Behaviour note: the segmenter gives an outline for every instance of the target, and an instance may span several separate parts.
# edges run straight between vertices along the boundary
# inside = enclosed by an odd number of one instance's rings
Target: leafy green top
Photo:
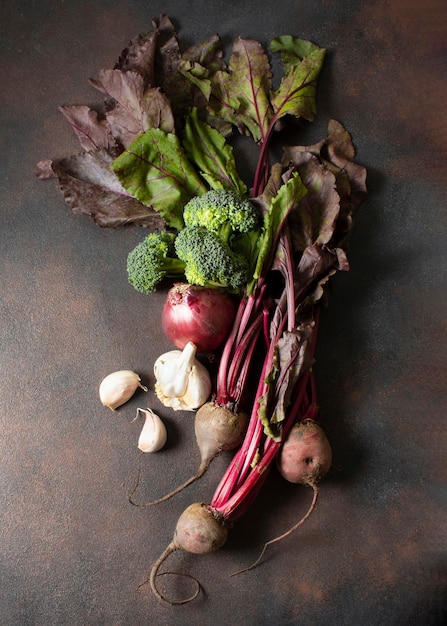
[[[134,39],[122,53],[113,70],[100,70],[98,78],[89,83],[106,97],[102,107],[66,106],[60,108],[77,135],[83,152],[59,161],[43,160],[35,171],[40,178],[56,177],[66,200],[75,212],[88,214],[101,226],[115,226],[132,223],[160,229],[182,227],[182,209],[188,200],[211,189],[233,190],[244,197],[248,192],[246,184],[239,175],[232,147],[226,138],[235,130],[250,137],[266,151],[277,121],[288,114],[310,120],[314,117],[316,82],[326,52],[314,44],[289,36],[273,39],[270,51],[281,53],[284,75],[277,90],[272,90],[272,73],[268,56],[261,44],[255,40],[239,38],[234,42],[228,65],[224,61],[221,39],[214,35],[184,51],[180,47],[176,31],[168,17],[162,15],[153,21],[153,30]],[[263,177],[258,176],[251,193],[256,197],[260,194],[268,179],[268,168],[264,167]],[[92,169],[92,156],[96,165]]]

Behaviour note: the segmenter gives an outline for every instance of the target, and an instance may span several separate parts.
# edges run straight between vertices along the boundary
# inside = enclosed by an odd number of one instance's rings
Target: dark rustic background
[[[0,7],[0,192],[0,268],[1,394],[0,621],[7,626],[212,625],[441,625],[447,618],[446,504],[447,327],[446,234],[446,147],[447,52],[445,3],[441,0],[376,0],[175,1],[111,0],[4,0]],[[176,553],[165,567],[195,575],[205,592],[188,606],[168,608],[158,604],[146,586],[136,589],[147,577],[150,565],[170,540],[179,513],[191,502],[210,498],[230,457],[217,459],[204,478],[182,494],[152,510],[134,508],[126,500],[138,468],[142,467],[142,497],[161,495],[195,470],[197,459],[191,415],[170,413],[154,399],[152,366],[156,357],[171,346],[161,333],[160,309],[164,294],[143,297],[128,285],[124,264],[129,250],[143,237],[140,229],[102,230],[85,217],[73,216],[53,183],[35,180],[33,168],[40,159],[64,157],[78,149],[77,140],[56,107],[62,104],[95,104],[99,96],[86,81],[112,65],[132,37],[151,28],[151,19],[163,12],[172,18],[184,48],[218,31],[227,47],[237,35],[256,38],[266,46],[275,35],[291,34],[314,41],[329,51],[319,84],[317,122],[302,129],[301,143],[322,139],[330,116],[342,121],[352,134],[360,162],[368,168],[369,197],[359,211],[351,246],[351,271],[335,280],[330,306],[323,319],[316,368],[323,419],[334,449],[334,468],[322,485],[318,510],[298,533],[269,549],[260,568],[231,579],[228,574],[254,561],[264,541],[286,530],[306,510],[311,494],[305,488],[282,484],[275,472],[249,514],[237,525],[223,550],[205,558]],[[135,369],[152,388],[114,414],[99,404],[98,385],[104,375],[119,368]],[[141,422],[131,423],[138,406],[150,405],[167,421],[169,444],[159,455],[143,455],[135,448]],[[174,592],[186,593],[184,579],[170,579]]]

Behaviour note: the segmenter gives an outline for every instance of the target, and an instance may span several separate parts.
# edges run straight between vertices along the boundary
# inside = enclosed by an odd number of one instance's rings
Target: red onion
[[[165,335],[181,350],[189,342],[195,343],[198,353],[210,352],[217,349],[226,338],[234,321],[236,310],[234,298],[228,293],[222,290],[212,289],[184,283],[177,283],[168,292],[162,311],[162,324]]]

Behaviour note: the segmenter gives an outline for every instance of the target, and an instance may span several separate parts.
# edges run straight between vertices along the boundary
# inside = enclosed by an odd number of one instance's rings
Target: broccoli
[[[243,255],[235,253],[213,232],[203,228],[192,226],[188,226],[179,232],[175,240],[175,250],[179,259],[185,263],[185,277],[189,283],[210,287],[222,287],[236,291],[246,284],[249,276],[247,261]]]
[[[185,263],[175,256],[174,241],[176,236],[172,233],[161,231],[163,232],[151,233],[128,254],[127,265],[128,278],[130,282],[137,291],[148,294],[154,291],[155,287],[163,278],[171,276],[179,276],[184,273]]]
[[[250,267],[254,247],[259,231],[259,219],[254,205],[233,191],[222,189],[216,189],[199,196],[194,197],[185,205],[183,215],[185,227],[176,234],[165,232],[151,233],[129,253],[127,263],[128,279],[137,291],[149,294],[163,278],[183,275],[189,283],[211,287],[223,287],[236,292],[246,285],[251,276]]]
[[[259,219],[255,208],[249,200],[243,198],[233,191],[222,189],[213,189],[202,195],[193,197],[184,207],[183,216],[184,222],[187,227],[202,227],[216,234],[224,243],[230,243],[233,234],[250,232],[258,228]]]

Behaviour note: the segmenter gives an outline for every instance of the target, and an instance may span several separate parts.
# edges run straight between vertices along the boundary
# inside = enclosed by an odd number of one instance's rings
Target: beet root
[[[328,440],[322,428],[313,420],[295,423],[283,445],[278,457],[277,464],[280,473],[288,482],[312,485],[316,484],[330,469],[332,461],[332,451]]]
[[[227,528],[222,521],[220,516],[214,513],[212,509],[206,504],[197,502],[192,504],[186,508],[179,518],[176,527],[173,541],[177,549],[196,554],[205,554],[213,552],[222,547],[226,541],[228,534]]]
[[[314,510],[319,496],[319,490],[318,481],[329,471],[332,461],[332,453],[330,444],[322,428],[311,419],[294,424],[283,444],[277,459],[278,469],[283,478],[292,483],[307,485],[313,489],[313,496],[312,501],[306,512],[301,519],[284,533],[265,543],[259,556],[253,564],[236,572],[232,575],[240,574],[256,567],[262,559],[267,547],[288,537],[308,519]]]
[[[227,539],[228,530],[221,517],[210,507],[204,503],[196,502],[187,507],[180,516],[177,522],[173,539],[164,551],[153,565],[151,571],[149,581],[152,592],[161,601],[168,604],[184,604],[196,598],[200,590],[200,585],[197,580],[197,590],[192,596],[184,600],[176,601],[169,600],[160,593],[156,585],[156,581],[160,567],[169,555],[178,549],[195,554],[205,554],[214,552],[223,546]]]
[[[235,413],[222,406],[216,405],[212,402],[207,402],[198,409],[195,416],[195,435],[200,454],[200,464],[196,473],[167,494],[150,502],[138,503],[133,500],[133,496],[139,485],[139,475],[132,491],[129,496],[130,503],[136,506],[149,507],[164,502],[183,490],[204,475],[213,459],[223,451],[228,451],[234,449],[242,443],[248,424],[248,415],[242,412]]]
[[[242,412],[235,413],[220,405],[216,405],[212,402],[208,402],[201,406],[196,414],[195,423],[195,432],[197,444],[199,448],[201,457],[201,465],[206,465],[206,469],[213,458],[223,451],[232,450],[241,444],[246,431],[248,420],[248,415]]]

